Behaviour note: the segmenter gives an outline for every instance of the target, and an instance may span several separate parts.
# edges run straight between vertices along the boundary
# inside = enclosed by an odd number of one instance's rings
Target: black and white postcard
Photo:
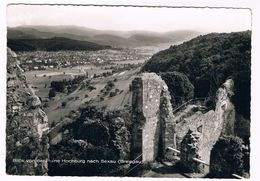
[[[31,4],[11,3],[6,6],[6,71],[6,144],[5,171],[7,175],[130,177],[191,178],[250,178],[250,162],[251,144],[250,133],[251,115],[250,111],[251,97],[251,63],[252,9],[243,7],[217,7],[133,5],[97,4]]]

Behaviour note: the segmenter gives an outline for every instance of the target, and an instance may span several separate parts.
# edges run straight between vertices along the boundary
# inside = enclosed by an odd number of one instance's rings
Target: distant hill
[[[122,31],[102,30],[98,30],[84,27],[72,26],[18,26],[20,27],[8,28],[7,33],[8,39],[26,39],[30,38],[39,39],[45,39],[57,37],[62,37],[76,40],[87,41],[104,45],[108,45],[116,47],[128,47],[147,46],[161,44],[163,43],[174,44],[188,40],[202,34],[201,32],[192,31],[188,30],[178,31],[174,31],[163,33],[147,31]]]
[[[235,93],[234,102],[238,111],[246,117],[250,117],[250,84],[251,68],[250,70],[251,62],[251,31],[244,31],[246,32],[222,33],[213,33],[198,37],[179,45],[172,46],[168,49],[161,51],[154,55],[152,57],[144,66],[142,70],[143,71],[162,73],[175,71],[183,73],[187,76],[195,88],[194,92],[196,97],[206,97],[215,95],[217,88],[223,84],[228,77],[232,77],[235,82]]]
[[[98,50],[106,49],[112,47],[108,46],[100,45],[95,43],[84,41],[74,40],[66,38],[60,37],[53,37],[55,38],[43,39],[8,39],[7,44],[8,47],[15,51],[33,51],[40,50],[49,51],[70,50],[87,50],[91,51]]]
[[[89,39],[90,41],[105,45],[108,45],[116,47],[120,47],[131,46],[132,44],[132,42],[123,37],[107,34],[100,34],[93,37],[90,37]]]

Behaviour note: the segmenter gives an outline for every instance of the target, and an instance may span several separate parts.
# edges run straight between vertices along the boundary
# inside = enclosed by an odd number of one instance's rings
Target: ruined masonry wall
[[[200,131],[201,136],[198,142],[198,150],[197,154],[199,155],[200,159],[209,164],[210,162],[210,154],[213,147],[216,142],[221,135],[229,135],[234,134],[235,114],[235,109],[230,99],[233,94],[233,80],[229,79],[218,89],[216,96],[216,107],[214,111],[212,110],[204,114],[198,112],[189,117],[186,118],[182,121],[176,124],[175,130],[177,137],[177,149],[181,149],[178,141],[180,142],[188,132],[190,130],[195,133]],[[209,171],[205,167],[206,172]]]
[[[133,116],[135,121],[134,128],[132,131],[132,136],[134,137],[132,143],[132,147],[140,154],[142,154],[142,158],[144,162],[154,161],[158,154],[159,138],[162,137],[162,150],[165,150],[167,144],[172,143],[174,138],[172,134],[172,126],[169,130],[169,125],[175,125],[172,123],[173,117],[172,110],[170,102],[170,97],[167,86],[163,80],[159,76],[154,73],[144,73],[139,77],[134,80],[132,85],[133,89]]]
[[[162,88],[162,82],[159,80],[153,78],[157,78],[157,77],[153,75],[146,74],[142,76],[143,86],[143,113],[146,120],[144,125],[142,134],[143,136],[142,144],[143,160],[146,161],[151,161],[155,159],[157,155],[158,151],[158,145],[160,130],[159,115],[160,99]]]

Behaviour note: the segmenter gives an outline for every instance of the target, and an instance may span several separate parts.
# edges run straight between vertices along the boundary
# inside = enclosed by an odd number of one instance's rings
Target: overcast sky
[[[20,5],[9,5],[7,9],[7,25],[11,27],[23,25],[74,25],[103,30],[145,30],[162,32],[176,30],[194,30],[206,32],[222,32],[241,31],[251,29],[251,12],[247,9],[220,9],[198,8],[144,8],[122,7],[107,7],[73,6],[58,6]]]

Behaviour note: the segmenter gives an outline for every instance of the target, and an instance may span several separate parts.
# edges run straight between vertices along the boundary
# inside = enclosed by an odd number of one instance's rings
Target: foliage
[[[65,85],[65,81],[52,81],[51,84],[51,88],[55,90],[57,92],[64,92],[66,86]]]
[[[56,95],[56,91],[54,89],[50,89],[49,92],[49,98],[55,97]]]
[[[12,50],[17,51],[35,51],[39,50],[48,51],[71,50],[92,50],[92,51],[96,50],[100,50],[108,48],[112,48],[110,46],[106,46],[97,44],[95,43],[84,41],[74,40],[66,38],[58,37],[53,37],[55,38],[45,39],[8,39],[7,44]]]
[[[51,84],[51,90],[52,88],[55,92],[59,92],[64,93],[67,89],[68,93],[69,93],[73,92],[78,86],[86,77],[86,75],[80,75],[82,76],[78,75],[80,76],[75,76],[75,78],[71,79],[65,79],[58,81],[52,81]],[[84,83],[82,83],[81,87],[81,89],[83,84],[84,86],[83,85],[84,89],[86,86],[90,87],[88,82]]]
[[[125,120],[120,117],[116,117],[118,118],[111,118],[111,123],[109,128],[112,141],[112,147],[114,147],[115,152],[118,154],[121,159],[127,159],[129,155],[130,149],[130,134],[126,126],[125,121]]]
[[[117,92],[110,92],[109,96],[112,97],[116,96],[117,94]]]
[[[211,177],[220,178],[228,178],[232,177],[232,174],[235,174],[242,175],[243,171],[243,152],[242,141],[240,138],[231,136],[224,136],[219,139],[214,146],[211,152],[210,161],[210,173]]]
[[[160,74],[162,78],[166,83],[168,86],[172,99],[173,100],[171,100],[174,105],[178,105],[184,102],[189,100],[189,99],[193,98],[194,94],[194,87],[191,83],[186,75],[182,73],[174,71],[175,72],[170,72],[162,73]]]
[[[216,91],[219,87],[228,77],[232,76],[235,82],[235,93],[234,102],[238,112],[248,118],[250,118],[250,78],[251,72],[250,68],[251,64],[251,31],[244,31],[246,32],[224,33],[219,34],[217,33],[213,33],[195,38],[180,45],[171,46],[170,48],[157,53],[146,63],[142,69],[142,71],[155,72],[159,73],[162,72],[177,71],[185,74],[194,86],[195,87],[194,91],[195,97],[201,97],[214,96]]]
[[[63,101],[65,102],[62,102],[61,106],[63,107],[61,108],[65,108],[67,104],[67,102]]]
[[[107,145],[110,138],[109,138],[110,136],[108,132],[108,128],[106,127],[101,123],[97,121],[98,122],[90,122],[86,121],[78,128],[80,129],[74,131],[77,132],[76,138],[78,139],[89,140],[87,141],[94,145]]]
[[[129,116],[124,116],[130,120],[125,120],[118,116],[123,116],[124,112],[117,111],[105,113],[100,111],[95,106],[87,106],[79,110],[81,113],[77,120],[63,127],[64,130],[68,129],[71,135],[68,137],[74,139],[64,140],[56,145],[51,145],[49,150],[50,156],[50,160],[61,160],[65,159],[72,160],[112,160],[116,162],[119,159],[128,159],[129,153],[129,143],[130,137],[127,122],[131,123]],[[83,164],[55,163],[50,162],[48,166],[49,168],[49,175],[65,175],[82,176],[84,175],[89,176],[93,175],[98,176],[104,176],[121,175],[117,173],[122,172],[121,164],[115,163],[87,163]]]
[[[113,88],[115,85],[112,81],[108,81],[107,84],[107,85],[109,88]]]
[[[79,145],[71,144],[68,142],[62,142],[57,145],[51,146],[49,150],[50,154],[50,160],[60,160],[62,163],[49,162],[48,166],[49,170],[48,175],[75,176],[90,176],[107,175],[111,175],[110,172],[117,169],[118,164],[106,163],[108,164],[102,163],[87,163],[87,160],[102,160],[100,159],[109,160],[116,160],[117,156],[112,152],[114,151],[107,146],[100,146],[94,147],[90,144],[86,144],[89,146],[82,147]],[[62,162],[63,158],[65,160],[84,160],[86,163],[66,163]]]

